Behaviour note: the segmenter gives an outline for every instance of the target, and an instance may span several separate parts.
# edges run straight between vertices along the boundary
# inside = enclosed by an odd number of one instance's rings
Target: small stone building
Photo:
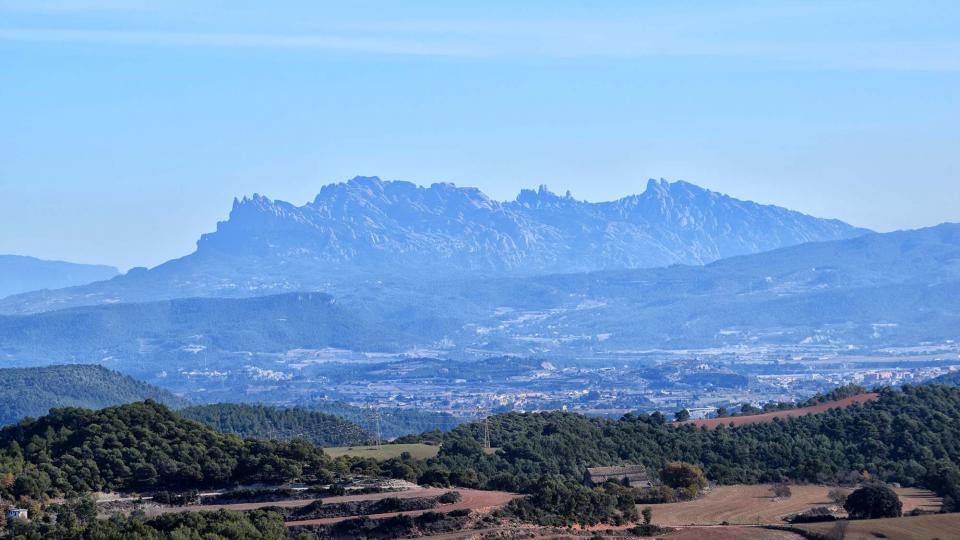
[[[6,515],[8,521],[24,520],[28,519],[28,510],[20,508],[8,508]]]
[[[589,486],[596,486],[608,481],[612,480],[627,486],[639,488],[648,488],[653,486],[646,469],[643,465],[624,465],[618,466],[588,468],[585,475],[584,483]]]

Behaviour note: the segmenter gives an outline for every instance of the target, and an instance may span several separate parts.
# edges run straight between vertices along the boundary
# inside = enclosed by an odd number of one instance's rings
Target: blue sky
[[[0,252],[122,266],[152,265],[192,251],[195,240],[227,215],[233,197],[256,192],[299,203],[311,199],[323,184],[362,174],[429,184],[440,180],[479,187],[497,199],[513,199],[520,188],[544,184],[586,200],[606,200],[641,191],[649,177],[685,180],[741,198],[780,205],[884,231],[960,220],[960,9],[956,2],[364,2],[125,1],[115,0],[0,0]]]

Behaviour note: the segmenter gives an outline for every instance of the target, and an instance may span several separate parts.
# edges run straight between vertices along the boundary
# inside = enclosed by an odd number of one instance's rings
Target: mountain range
[[[192,297],[241,297],[302,290],[336,291],[356,283],[411,276],[421,279],[512,277],[665,266],[675,264],[700,265],[728,257],[762,252],[807,242],[846,239],[870,232],[839,221],[816,218],[782,208],[743,201],[680,181],[650,180],[644,192],[614,201],[593,203],[551,193],[546,187],[522,191],[514,201],[496,202],[475,188],[459,188],[446,182],[424,187],[401,181],[383,181],[375,177],[357,177],[347,182],[325,186],[313,201],[301,206],[256,195],[235,201],[228,220],[218,223],[215,232],[200,236],[195,253],[150,269],[136,269],[111,280],[78,287],[13,296],[0,301],[0,313],[29,313],[82,305]]]
[[[42,260],[32,257],[12,255],[0,255],[0,298],[15,294],[44,289],[57,289],[81,285],[109,279],[119,274],[118,270],[112,266],[79,264],[59,261]]]
[[[35,365],[51,362],[98,362],[158,384],[175,375],[190,381],[197,371],[224,383],[241,378],[274,384],[309,371],[331,378],[324,349],[381,354],[428,354],[454,358],[485,357],[506,354],[561,358],[652,348],[678,348],[744,345],[821,343],[841,347],[878,347],[955,340],[960,323],[960,224],[945,224],[925,229],[862,236],[844,240],[809,243],[757,254],[728,258],[708,264],[539,276],[436,280],[398,279],[357,283],[333,296],[323,293],[295,293],[231,299],[201,298],[81,307],[29,315],[0,316],[0,358],[8,364]]]

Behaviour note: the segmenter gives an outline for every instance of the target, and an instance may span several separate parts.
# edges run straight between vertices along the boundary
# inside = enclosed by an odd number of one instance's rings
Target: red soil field
[[[880,396],[875,393],[866,393],[835,401],[828,402],[812,406],[788,410],[779,411],[747,416],[716,418],[683,422],[677,425],[693,424],[699,427],[715,428],[720,425],[728,426],[732,423],[736,426],[758,423],[772,422],[775,418],[786,419],[790,417],[796,417],[825,412],[831,409],[848,407],[855,403],[860,404],[875,400]]]

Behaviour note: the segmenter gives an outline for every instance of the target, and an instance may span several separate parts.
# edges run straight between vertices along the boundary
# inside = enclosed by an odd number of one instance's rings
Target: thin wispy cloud
[[[949,72],[960,71],[960,41],[922,41],[825,43],[819,40],[800,41],[705,38],[694,35],[673,35],[670,29],[641,23],[558,23],[524,24],[516,22],[497,25],[472,22],[460,25],[449,22],[400,25],[376,23],[364,28],[354,26],[353,33],[344,30],[306,33],[207,32],[34,28],[0,28],[0,40],[10,42],[71,43],[165,47],[203,47],[275,49],[353,52],[392,55],[465,57],[470,58],[633,58],[688,57],[748,59],[779,62],[817,68],[937,71]]]
[[[401,55],[476,56],[474,52],[468,49],[385,38],[367,37],[353,37],[321,34],[295,35],[248,33],[215,33],[138,31],[0,28],[0,40],[32,42],[159,46],[286,49],[349,51]]]

